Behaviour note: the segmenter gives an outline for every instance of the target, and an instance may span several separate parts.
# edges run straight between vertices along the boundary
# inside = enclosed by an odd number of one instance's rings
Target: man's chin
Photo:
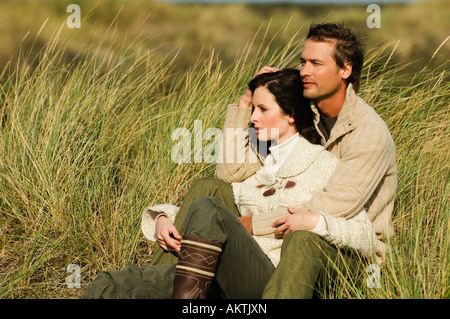
[[[311,100],[316,98],[317,95],[315,90],[309,89],[304,89],[303,92],[304,97]]]

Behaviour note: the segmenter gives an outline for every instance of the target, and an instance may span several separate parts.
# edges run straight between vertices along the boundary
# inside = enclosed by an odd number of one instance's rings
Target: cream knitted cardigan
[[[242,216],[249,215],[260,215],[275,211],[279,212],[280,216],[289,214],[287,207],[299,205],[304,202],[309,200],[315,191],[323,189],[334,170],[338,162],[337,158],[320,146],[311,144],[303,138],[297,135],[297,141],[279,169],[273,174],[266,174],[267,170],[264,166],[255,174],[242,182],[232,183],[235,202]],[[356,215],[350,219],[337,218],[321,213],[321,220],[325,222],[325,228],[317,227],[313,230],[333,245],[355,249],[365,256],[373,256],[376,238],[370,221],[364,209]],[[169,204],[162,204],[145,208],[142,218],[142,230],[146,239],[156,241],[154,228],[156,219],[161,213],[167,216],[173,223],[179,207]],[[254,238],[275,266],[279,264],[282,239],[275,238],[274,227],[255,227]],[[263,194],[270,189],[275,189],[274,194],[269,196]],[[288,182],[294,186],[285,188]]]

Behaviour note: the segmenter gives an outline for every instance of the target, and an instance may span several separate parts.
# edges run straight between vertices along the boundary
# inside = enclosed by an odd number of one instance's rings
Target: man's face
[[[333,57],[335,46],[335,42],[332,40],[324,42],[318,42],[308,39],[305,43],[300,59],[302,65],[300,69],[300,74],[303,82],[304,90],[304,96],[309,99],[314,100],[318,103],[323,100],[331,98],[344,88],[346,87],[345,78],[348,77],[346,70],[338,67]]]

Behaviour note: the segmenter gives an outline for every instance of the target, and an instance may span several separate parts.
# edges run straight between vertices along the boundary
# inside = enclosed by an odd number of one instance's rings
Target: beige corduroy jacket
[[[322,142],[324,148],[339,158],[339,162],[334,172],[323,189],[314,193],[310,200],[303,203],[301,208],[320,214],[324,213],[329,215],[348,219],[354,217],[364,207],[372,223],[377,239],[376,254],[379,264],[385,260],[386,245],[384,241],[392,235],[391,218],[397,186],[397,172],[395,152],[395,146],[391,135],[385,123],[373,109],[357,96],[350,83],[347,89],[345,102],[327,141],[322,135]],[[235,134],[236,130],[247,130],[251,113],[251,108],[240,108],[235,106],[233,112],[228,115],[225,124],[223,149],[216,170],[216,176],[230,183],[243,181],[257,172],[262,166],[261,160],[257,148],[251,147],[248,137],[244,143],[229,143],[237,138],[230,138],[229,133]],[[261,214],[253,217],[253,229],[257,232],[261,229],[268,229],[275,220],[289,212],[281,210],[277,210],[267,214]],[[318,125],[320,117],[317,107],[312,102],[311,107],[315,114],[315,123],[317,131],[321,134]],[[234,156],[234,162],[229,155],[230,151]],[[243,161],[241,154],[246,154]]]

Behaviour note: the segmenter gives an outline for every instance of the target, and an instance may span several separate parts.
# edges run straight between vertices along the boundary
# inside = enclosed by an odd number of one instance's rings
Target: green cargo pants
[[[263,299],[308,299],[319,297],[323,294],[327,295],[335,289],[338,277],[342,277],[355,282],[359,281],[362,273],[361,270],[362,263],[360,257],[350,250],[338,249],[334,246],[330,244],[316,234],[309,231],[299,230],[287,235],[283,242],[280,261],[265,289],[263,295]]]
[[[175,225],[181,234],[186,234],[211,240],[224,244],[222,254],[217,268],[214,287],[219,287],[220,295],[216,294],[216,290],[212,289],[212,297],[239,298],[311,298],[321,282],[326,284],[330,276],[336,275],[330,264],[336,265],[338,270],[345,265],[354,264],[355,258],[350,252],[344,254],[315,234],[308,231],[295,231],[288,235],[283,242],[281,260],[276,270],[265,254],[237,218],[239,214],[234,202],[231,185],[215,178],[204,178],[194,183],[186,195],[175,220]],[[83,298],[171,298],[173,281],[177,259],[176,254],[169,253],[159,248],[153,257],[152,265],[140,268],[132,264],[119,271],[103,271],[89,286]]]
[[[198,181],[190,188],[176,217],[175,223],[181,234],[187,234],[222,243],[223,245],[221,256],[217,267],[214,287],[220,291],[219,296],[215,288],[211,292],[215,297],[236,298],[261,298],[265,286],[274,270],[274,266],[253,238],[237,218],[238,211],[234,203],[231,185],[214,178],[206,178]],[[83,298],[171,298],[173,282],[177,257],[173,254],[161,250],[157,251],[151,265],[140,268],[135,265],[130,265],[120,271],[109,271],[101,272],[97,278],[90,284]]]

